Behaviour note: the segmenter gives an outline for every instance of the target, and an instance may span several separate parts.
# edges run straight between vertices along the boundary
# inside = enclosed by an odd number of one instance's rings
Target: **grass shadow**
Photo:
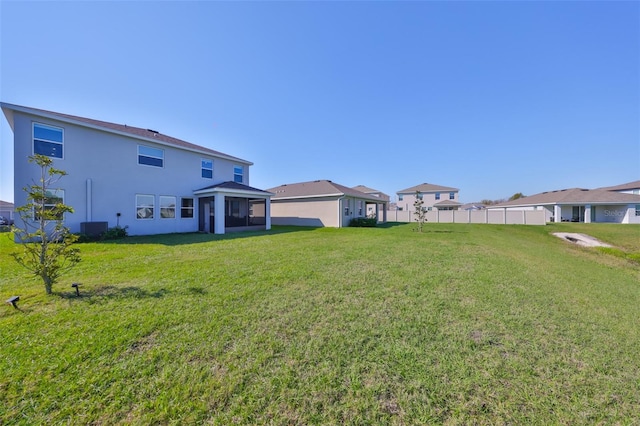
[[[148,291],[135,286],[119,287],[108,285],[98,287],[85,290],[80,290],[78,295],[75,291],[69,292],[55,292],[55,294],[64,299],[93,302],[103,299],[134,299],[157,298],[161,298],[170,292],[165,289],[160,289],[156,291]]]
[[[224,241],[247,238],[276,235],[290,233],[311,231],[319,229],[315,227],[287,226],[274,226],[271,230],[236,232],[221,234],[213,234],[196,232],[194,233],[184,233],[164,234],[137,236],[132,236],[121,239],[96,242],[100,244],[124,245],[129,244],[135,245],[138,244],[158,244],[168,246],[188,245],[216,241]]]

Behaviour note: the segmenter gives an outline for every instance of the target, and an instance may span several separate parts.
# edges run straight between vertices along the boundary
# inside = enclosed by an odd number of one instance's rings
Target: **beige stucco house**
[[[271,224],[278,225],[314,226],[321,227],[347,227],[352,219],[367,216],[367,206],[373,206],[375,215],[379,222],[386,222],[387,201],[378,196],[373,195],[326,180],[318,180],[306,182],[287,184],[268,189],[268,192],[274,194],[271,198]]]
[[[640,224],[640,194],[634,194],[633,190],[639,188],[631,188],[632,193],[625,192],[630,184],[626,184],[606,189],[588,189],[576,188],[551,191],[541,193],[488,207],[487,210],[502,210],[506,211],[521,210],[541,210],[545,212],[546,222],[582,222],[587,223],[596,222],[613,223]]]
[[[396,192],[398,199],[397,204],[398,210],[403,210],[407,211],[412,210],[417,197],[421,197],[423,203],[423,208],[429,211],[434,210],[457,210],[462,205],[459,201],[459,189],[451,187],[444,186],[426,183],[424,183],[398,191]]]

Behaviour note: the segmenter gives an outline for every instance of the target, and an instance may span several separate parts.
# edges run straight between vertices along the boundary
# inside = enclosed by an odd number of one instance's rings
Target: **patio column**
[[[588,204],[586,206],[585,204],[584,219],[584,223],[591,223],[591,206],[592,205]]]
[[[271,224],[270,205],[270,197],[267,197],[265,201],[265,227],[266,231],[271,229]]]
[[[554,204],[554,222],[561,222],[561,206],[556,204],[555,206]]]
[[[225,197],[222,193],[217,193],[214,198],[214,234],[225,234],[225,219],[226,215],[225,208]]]

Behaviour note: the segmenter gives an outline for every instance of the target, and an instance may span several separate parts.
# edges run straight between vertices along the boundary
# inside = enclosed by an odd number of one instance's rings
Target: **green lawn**
[[[4,303],[0,304],[0,424],[393,424],[632,424],[639,421],[640,401],[640,225],[556,224],[547,226],[427,224],[424,233],[413,232],[410,224],[392,224],[379,228],[318,229],[277,227],[271,232],[218,236],[195,234],[128,238],[118,242],[80,244],[83,261],[54,288],[58,294],[46,297],[43,285],[32,279],[7,255],[17,247],[0,233],[0,301],[20,294],[19,311]],[[618,247],[614,250],[582,248],[549,235],[555,231],[588,233]],[[75,297],[71,282],[82,282],[81,297]]]

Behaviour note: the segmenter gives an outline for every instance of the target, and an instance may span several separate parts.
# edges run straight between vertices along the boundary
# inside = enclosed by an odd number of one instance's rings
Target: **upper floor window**
[[[398,201],[403,201],[403,196],[402,194],[398,194]]]
[[[244,170],[242,166],[236,166],[238,165],[234,166],[234,182],[239,183],[243,183],[243,176]]]
[[[213,162],[212,160],[202,159],[201,162],[201,174],[202,178],[212,179],[213,177]]]
[[[455,198],[455,192],[450,192],[449,197],[450,200],[454,200]]]
[[[34,154],[39,154],[51,157],[59,158],[63,158],[63,130],[64,129],[38,123],[33,123],[33,150]]]
[[[422,200],[423,198],[423,194],[421,193],[417,193],[416,199],[417,198],[418,200]]]
[[[435,196],[435,200],[440,200],[440,193],[436,193]]]
[[[159,167],[163,167],[164,159],[164,151],[161,149],[154,148],[142,145],[138,145],[138,164]]]

